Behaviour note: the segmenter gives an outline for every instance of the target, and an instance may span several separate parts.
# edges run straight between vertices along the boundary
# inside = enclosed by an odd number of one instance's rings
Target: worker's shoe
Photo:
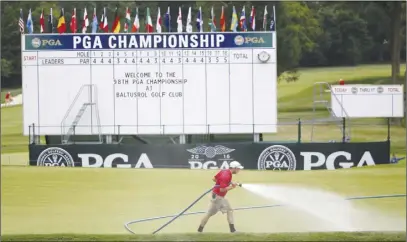
[[[236,228],[235,230],[234,224],[229,224],[230,230],[231,234],[232,233],[236,232]]]
[[[204,227],[200,226],[199,225],[198,232],[203,232],[203,228]]]

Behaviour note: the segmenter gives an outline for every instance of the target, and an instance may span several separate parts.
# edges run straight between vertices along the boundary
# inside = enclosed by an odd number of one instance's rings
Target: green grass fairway
[[[23,136],[23,112],[21,104],[20,106],[15,106],[3,108],[1,110],[2,113],[1,118],[1,154],[8,153],[19,152],[28,150],[28,136]]]
[[[177,214],[213,185],[211,178],[216,171],[212,170],[123,169],[62,168],[58,167],[20,167],[2,166],[2,181],[2,235],[47,234],[87,234],[112,235],[129,233],[123,228],[124,223],[132,220],[157,216]],[[289,184],[323,189],[343,195],[344,197],[355,196],[392,194],[405,194],[406,186],[405,165],[400,164],[326,171],[283,172],[261,171],[244,171],[234,179],[243,183]],[[235,213],[236,227],[242,232],[251,233],[296,232],[308,222],[297,217],[297,214],[285,207],[237,211]],[[406,203],[405,197],[352,201],[355,206],[399,218],[405,221]],[[233,207],[269,205],[278,203],[257,196],[240,188],[227,195]],[[164,229],[159,233],[195,233],[202,215],[183,216]],[[218,214],[208,223],[205,233],[227,233],[226,235],[213,235],[213,238],[235,239],[239,237],[219,237],[228,236],[228,228],[225,216]],[[149,234],[169,220],[165,219],[130,226],[137,234]],[[207,210],[209,195],[192,207],[190,212]],[[210,239],[212,235],[208,237],[195,237],[198,235],[184,235],[179,238]],[[364,238],[379,238],[369,234],[359,234]],[[241,235],[245,238],[256,240],[252,235]],[[300,238],[312,238],[307,235],[294,235]],[[381,235],[388,238],[396,238],[391,235]],[[399,239],[406,235],[395,234]],[[290,236],[282,234],[282,238],[289,238]],[[116,238],[123,241],[125,237]]]
[[[364,233],[297,233],[275,234],[238,234],[234,235],[224,234],[183,234],[161,235],[107,235],[103,236],[99,235],[70,235],[66,234],[50,235],[22,235],[12,236],[6,235],[1,237],[3,241],[84,241],[406,241],[406,233],[397,232],[389,233],[366,232]]]
[[[1,154],[18,153],[28,152],[28,136],[23,136],[23,110],[21,105],[17,106],[14,106],[2,108],[1,111]],[[45,142],[45,138],[41,136],[41,142]],[[8,158],[6,155],[5,159],[8,160]]]

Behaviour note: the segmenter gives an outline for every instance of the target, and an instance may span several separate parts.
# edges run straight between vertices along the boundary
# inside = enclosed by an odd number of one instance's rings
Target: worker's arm
[[[232,183],[231,183],[229,187],[229,184],[221,184],[220,187],[220,191],[223,192],[229,191],[235,188],[236,186],[236,184]]]
[[[237,182],[231,182],[230,184],[232,185],[239,186],[239,183]]]
[[[222,192],[229,191],[235,188],[237,186],[231,186],[224,188],[220,188],[221,193]]]

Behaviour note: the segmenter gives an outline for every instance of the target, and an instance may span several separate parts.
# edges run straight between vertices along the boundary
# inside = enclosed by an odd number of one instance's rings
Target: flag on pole
[[[256,23],[255,16],[255,9],[253,5],[252,8],[250,15],[250,20],[249,18],[251,28],[254,32],[255,30],[255,21]]]
[[[150,15],[150,11],[148,7],[147,9],[146,22],[146,32],[148,33],[152,33],[153,31],[153,27],[152,20]]]
[[[214,11],[212,6],[211,11],[211,18],[209,20],[209,24],[208,24],[210,28],[211,32],[215,32],[216,30],[216,23]]]
[[[86,33],[87,31],[87,29],[89,25],[89,21],[87,12],[87,8],[85,6],[84,11],[83,18],[82,29],[82,33]],[[94,10],[94,17],[95,15],[95,8]]]
[[[29,13],[27,19],[27,30],[29,34],[33,33],[33,26],[32,15],[31,10],[30,8]]]
[[[48,18],[48,31],[49,33],[53,33],[54,29],[53,22],[54,22],[53,17],[53,12],[51,7],[50,9],[50,14]]]
[[[97,33],[98,25],[97,15],[96,12],[96,8],[94,8],[93,13],[92,29],[92,33]]]
[[[102,15],[102,16],[100,24],[100,29],[105,32],[108,32],[108,21],[106,13],[106,8],[104,8]]]
[[[164,22],[165,20],[165,26],[167,30],[167,32],[171,32],[171,18],[170,11],[170,7],[168,7],[167,12],[166,11]]]
[[[64,14],[64,10],[65,9],[61,8],[59,20],[58,18],[58,22],[57,29],[60,34],[64,33],[66,31],[66,27]]]
[[[162,26],[161,28],[162,23],[160,9],[160,7],[158,7],[157,17],[156,24],[156,31],[159,33],[163,32],[162,31]]]
[[[275,14],[275,6],[273,6],[273,10],[271,14],[270,29],[270,31],[276,31],[276,27]]]
[[[189,7],[188,16],[187,14],[187,19],[186,32],[190,32],[189,33],[193,31],[192,24],[191,25],[192,20],[191,11],[191,7]]]
[[[220,19],[220,28],[222,32],[225,32],[226,27],[225,22],[224,8],[222,5],[222,9]]]
[[[237,14],[236,11],[235,6],[233,6],[233,10],[232,17],[231,26],[230,30],[234,32],[237,32],[238,20]]]
[[[45,24],[44,15],[44,11],[43,8],[40,16],[40,33],[46,32],[45,31]]]
[[[177,19],[177,32],[179,33],[183,31],[182,18],[181,6],[180,8],[179,6],[179,13]]]
[[[110,30],[114,33],[119,33],[121,28],[120,17],[118,13],[118,9],[116,6],[115,14],[115,18],[112,26],[112,30]]]
[[[203,32],[203,28],[202,13],[201,7],[199,7],[199,8],[196,20],[197,31],[199,32]]]
[[[23,13],[22,9],[20,9],[20,13],[19,24],[20,33],[23,34],[24,32],[24,26]]]
[[[247,30],[246,20],[245,15],[245,6],[243,6],[240,18],[240,27],[242,31],[246,32]]]
[[[129,27],[131,23],[130,11],[128,7],[126,7],[125,21],[124,26],[124,32],[127,33],[129,32]]]
[[[136,16],[135,16],[132,28],[132,32],[138,32],[140,28],[139,18],[138,15],[138,7],[136,10]]]
[[[102,30],[104,30],[104,19],[105,7],[102,13],[99,25],[99,28]]]
[[[267,13],[268,15],[267,9],[267,5],[266,5],[264,10],[263,25],[263,30],[266,31],[267,27]]]
[[[74,8],[73,11],[70,24],[70,28],[72,33],[76,33],[77,31],[76,16],[76,8]]]

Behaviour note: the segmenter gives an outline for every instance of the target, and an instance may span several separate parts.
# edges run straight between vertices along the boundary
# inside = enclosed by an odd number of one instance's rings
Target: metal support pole
[[[35,143],[36,144],[40,144],[40,137],[41,136],[37,135],[34,137]]]
[[[28,138],[29,144],[32,144],[32,141],[33,137],[31,133],[31,131],[32,133],[31,128],[33,126],[29,125],[29,134]]]
[[[388,128],[387,133],[387,141],[390,141],[390,134],[391,132],[390,128],[391,124],[390,119],[389,117],[387,120],[387,130]]]
[[[186,142],[186,136],[187,135],[184,134],[180,135],[180,136],[179,140],[180,144],[185,144]]]
[[[342,142],[345,143],[346,141],[346,124],[345,120],[346,121],[345,117],[341,118],[343,119],[342,126],[343,124],[342,129]]]
[[[106,140],[106,144],[111,144],[112,142],[112,135],[107,135],[105,136]]]
[[[32,135],[31,139],[32,137],[31,143],[33,144],[37,143],[35,141],[35,125],[33,122],[32,126],[33,128]]]
[[[298,124],[298,143],[301,143],[301,139],[302,135],[301,131],[302,131],[301,123],[301,119],[299,117]]]
[[[118,142],[119,144],[120,138],[120,125],[118,125],[118,133],[116,135],[116,142]]]
[[[254,133],[256,134],[253,134],[253,141],[255,142],[259,142],[260,140],[260,138],[258,133]]]
[[[32,127],[32,136],[30,142],[30,144],[40,144],[40,136],[38,135],[36,135],[35,130],[35,125],[33,122]]]
[[[74,139],[73,140],[73,144],[75,144],[76,128],[75,124],[73,127],[73,135]],[[70,135],[70,137],[71,137],[71,136]],[[67,141],[68,143],[68,140]]]

